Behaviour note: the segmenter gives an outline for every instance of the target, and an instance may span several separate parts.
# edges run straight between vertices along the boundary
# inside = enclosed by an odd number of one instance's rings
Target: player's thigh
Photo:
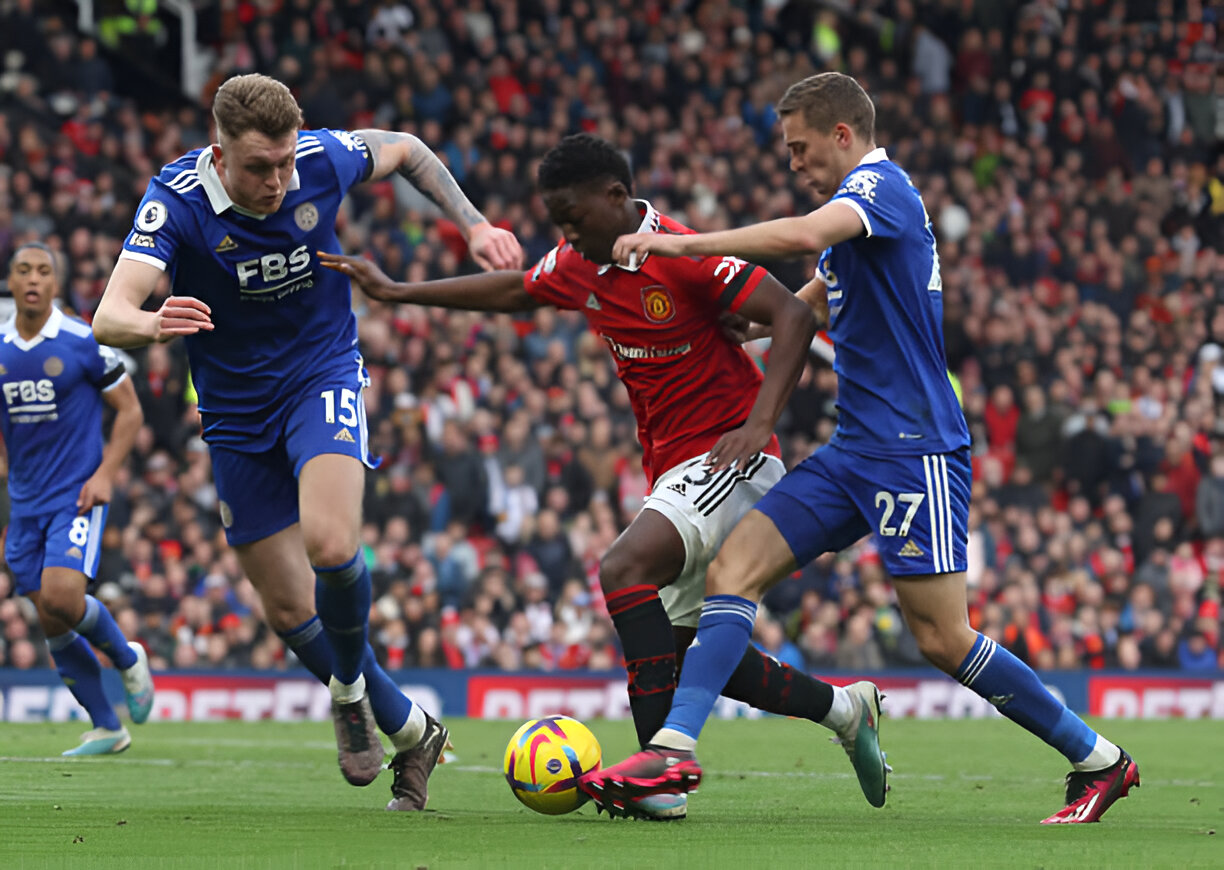
[[[674,538],[684,548],[676,554],[682,556],[679,566],[668,563],[668,584],[662,584],[660,595],[672,624],[696,628],[705,596],[706,575],[711,562],[733,527],[767,490],[779,480],[784,472],[783,464],[775,457],[760,455],[743,471],[729,469],[713,474],[706,468],[704,455],[683,463],[660,477],[644,504],[643,515],[652,510],[662,515],[674,531]]]
[[[869,529],[857,506],[838,482],[842,471],[836,466],[838,457],[826,447],[818,450],[783,476],[757,503],[731,533],[720,549],[711,580],[722,590],[733,585],[738,574],[752,579],[743,581],[744,588],[759,595],[798,566],[802,566],[823,553],[843,549],[868,533]]]
[[[276,631],[288,631],[309,620],[315,613],[315,575],[307,558],[300,525],[294,524],[271,535],[252,542],[236,546],[235,551],[245,573],[260,596],[266,621]]]
[[[69,625],[75,625],[83,615],[86,584],[96,574],[108,509],[107,505],[97,505],[84,515],[79,515],[73,505],[47,516],[45,527],[39,602],[40,611]]]
[[[308,460],[301,469],[299,480],[299,511],[306,552],[312,564],[321,567],[339,566],[350,560],[358,549],[365,468],[355,457],[336,454],[319,454]]]
[[[287,413],[285,429],[285,447],[299,484],[299,510],[307,549],[314,564],[328,566],[345,563],[357,549],[364,491],[364,469],[375,466],[368,453],[368,434],[362,392],[366,380],[361,366],[355,363],[335,375],[318,380],[310,389],[304,391]]]
[[[871,457],[852,456],[844,464],[847,489],[870,522],[876,548],[888,573],[894,577],[948,574],[967,571],[967,529],[971,482],[968,450],[953,453],[921,456]]]
[[[672,519],[665,514],[652,508],[648,502],[626,529],[618,536],[600,562],[600,581],[605,592],[609,593],[643,584],[662,588],[673,582],[683,569],[685,561],[685,542]]]
[[[12,516],[6,531],[4,552],[6,562],[12,575],[16,594],[30,596],[39,592],[46,545],[46,530],[49,524],[49,518],[45,516]]]
[[[272,536],[298,523],[298,483],[286,453],[280,446],[275,445],[268,451],[246,453],[222,446],[209,446],[219,503],[220,514],[227,540],[231,547],[239,548]]]

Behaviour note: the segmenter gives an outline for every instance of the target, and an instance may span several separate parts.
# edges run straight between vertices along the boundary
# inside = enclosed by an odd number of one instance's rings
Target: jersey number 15
[[[357,395],[355,391],[347,388],[340,390],[330,390],[324,391],[320,394],[324,404],[324,413],[325,423],[330,424],[337,422],[337,407],[336,394],[339,393],[339,406],[340,410],[339,419],[340,424],[349,427],[356,426],[358,422],[356,408]]]

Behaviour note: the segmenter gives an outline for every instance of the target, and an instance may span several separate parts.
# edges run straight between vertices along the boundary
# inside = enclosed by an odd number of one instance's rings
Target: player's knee
[[[342,529],[329,529],[305,534],[307,554],[312,566],[316,568],[329,568],[343,565],[352,559],[358,548],[358,543],[355,536]]]
[[[266,622],[272,630],[280,634],[285,634],[298,628],[314,617],[315,611],[310,602],[268,602],[264,601],[264,614]]]
[[[651,583],[640,561],[631,557],[620,548],[612,547],[600,562],[599,576],[601,587],[606,594],[638,585]]]
[[[78,589],[61,587],[52,585],[43,587],[39,595],[38,607],[44,623],[50,622],[61,624],[70,628],[80,622],[84,614],[85,605],[83,596]]]
[[[746,565],[735,564],[736,560],[732,557],[721,552],[710,565],[707,573],[706,588],[707,595],[733,595],[758,600],[764,592],[764,579],[760,577]]]
[[[967,627],[957,626],[942,627],[936,622],[915,622],[911,627],[920,650],[925,658],[937,667],[948,673],[955,673],[964,657],[966,651],[962,628],[967,631]]]

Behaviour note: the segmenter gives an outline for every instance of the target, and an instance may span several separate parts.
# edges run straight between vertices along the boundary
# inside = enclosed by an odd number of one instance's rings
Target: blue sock
[[[360,550],[350,560],[339,566],[314,569],[318,580],[316,587],[317,610],[333,652],[332,674],[341,682],[347,685],[355,683],[362,672],[367,641],[369,612],[372,602],[371,577]]]
[[[696,740],[719,695],[741,660],[748,644],[755,621],[757,604],[747,599],[732,595],[710,595],[705,600],[695,640],[686,652],[680,678],[671,709],[664,726]]]
[[[301,664],[305,667],[318,679],[326,685],[329,681],[332,674],[332,650],[319,618],[316,614],[297,627],[286,632],[278,632],[278,636],[292,649]]]
[[[91,595],[85,595],[85,612],[81,620],[75,627],[76,632],[84,637],[95,647],[103,651],[119,669],[126,670],[137,663],[136,653],[129,647],[125,637],[107,608]]]
[[[122,726],[114,708],[105,695],[101,675],[101,666],[88,641],[73,630],[64,634],[46,639],[55,662],[57,671],[63,682],[89,715],[94,727],[117,731]]]
[[[376,722],[380,730],[389,735],[399,731],[407,721],[413,704],[378,664],[372,648],[367,642],[361,668],[366,680],[366,687]],[[283,641],[292,649],[300,661],[317,679],[327,686],[332,674],[332,650],[318,615],[288,632],[277,632]]]
[[[412,710],[412,701],[404,695],[398,686],[379,665],[371,646],[367,644],[362,666],[362,671],[366,680],[366,688],[376,722],[380,730],[390,736],[404,727]]]
[[[1004,715],[1055,748],[1074,764],[1084,761],[1093,750],[1097,740],[1097,734],[1049,692],[1032,669],[992,640],[980,634],[955,675],[960,682],[990,702]]]

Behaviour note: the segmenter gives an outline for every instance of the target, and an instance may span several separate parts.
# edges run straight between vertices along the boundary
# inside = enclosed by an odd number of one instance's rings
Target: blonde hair
[[[845,123],[861,138],[874,142],[875,109],[871,99],[854,78],[838,72],[826,72],[810,76],[790,86],[776,106],[780,117],[799,113],[807,127],[827,135],[839,123]]]
[[[249,131],[253,130],[271,139],[279,139],[297,131],[301,127],[303,120],[299,105],[287,86],[278,80],[259,74],[233,76],[223,83],[216,93],[212,109],[219,136],[236,138]]]

